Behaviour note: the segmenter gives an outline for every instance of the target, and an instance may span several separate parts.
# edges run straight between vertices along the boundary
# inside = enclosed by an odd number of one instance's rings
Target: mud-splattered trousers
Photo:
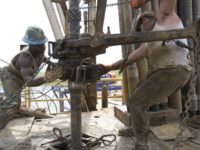
[[[21,98],[20,94],[24,84],[22,80],[11,71],[10,66],[5,67],[1,68],[1,72],[0,75],[3,88],[5,97],[4,99],[0,101],[0,130],[5,127],[8,122],[12,119],[14,114],[19,110],[21,102]]]
[[[173,67],[175,68],[171,68],[159,69],[147,77],[147,79],[140,84],[131,97],[130,101],[129,102],[130,104],[131,120],[133,128],[136,138],[136,145],[140,145],[145,148],[143,149],[148,149],[147,143],[148,139],[149,129],[149,118],[147,110],[151,105],[158,104],[165,98],[169,96],[174,92],[184,86],[188,81],[190,77],[191,73],[191,72],[186,69],[182,67]]]

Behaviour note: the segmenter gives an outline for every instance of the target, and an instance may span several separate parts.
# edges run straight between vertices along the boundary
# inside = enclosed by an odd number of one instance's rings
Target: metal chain
[[[80,23],[81,19],[81,11],[79,11],[79,9],[72,8],[74,9],[70,9],[67,11],[68,15],[68,22],[70,22],[79,21]]]
[[[97,8],[97,6],[89,6],[85,7],[81,6],[81,7],[78,8],[80,9],[71,9],[70,11],[70,8],[67,12],[68,16],[68,22],[75,21],[81,21],[81,11],[78,11],[82,9]],[[115,3],[111,3],[106,5],[106,7],[110,7],[122,5],[129,3],[130,3],[130,0],[126,0],[126,1]],[[70,31],[68,34],[69,37],[70,35],[76,33],[76,31]],[[88,0],[85,0],[84,4],[87,4],[88,2]],[[81,29],[81,26],[80,27]]]
[[[129,3],[130,3],[130,0],[127,0],[127,1],[115,3],[110,3],[106,5],[106,7],[110,7],[122,5]],[[96,6],[89,6],[87,7],[80,7],[80,9],[85,9],[92,8],[96,8]]]
[[[189,86],[189,90],[187,94],[187,98],[185,102],[185,109],[182,114],[182,119],[180,125],[180,131],[177,135],[176,134],[177,138],[174,145],[173,150],[178,150],[180,149],[181,139],[183,139],[183,133],[185,130],[187,125],[186,123],[189,117],[189,113],[188,111],[192,104],[191,102],[192,100],[193,95],[196,85],[196,83],[198,75],[197,73],[199,72],[200,66],[200,34],[198,31],[197,34],[194,40],[195,47],[194,54],[194,60],[195,60],[194,64],[191,78]],[[198,23],[197,29],[200,29],[199,25]]]
[[[88,150],[95,149],[101,146],[102,143],[105,146],[109,146],[114,142],[116,141],[116,135],[112,134],[107,134],[103,135],[99,138],[94,137],[83,133],[82,135],[83,141],[88,141],[84,144],[82,144],[81,149],[82,150]],[[69,134],[65,136],[64,137],[60,128],[54,127],[53,129],[53,133],[57,138],[58,139],[45,143],[41,144],[41,147],[50,148],[54,148],[50,145],[53,144],[53,143],[58,141],[63,144],[67,147],[67,148],[71,150],[72,149],[71,140],[71,135]],[[110,139],[112,140],[108,140],[108,138]]]
[[[105,146],[109,146],[114,142],[116,141],[116,135],[112,134],[108,134],[107,135],[103,135],[99,138],[96,138],[96,140],[88,143],[86,144],[86,148],[90,150],[92,148],[96,147],[96,149],[98,145],[99,147],[101,143]],[[106,138],[109,138],[107,137],[112,137],[112,140],[106,140]]]

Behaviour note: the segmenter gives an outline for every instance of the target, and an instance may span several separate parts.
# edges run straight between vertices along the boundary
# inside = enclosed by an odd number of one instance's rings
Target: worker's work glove
[[[54,63],[52,62],[51,62],[50,58],[44,57],[43,63],[44,62],[46,64],[50,65]]]
[[[111,65],[105,65],[99,64],[98,66],[99,74],[102,75],[107,73],[112,70],[116,70],[119,69],[120,71],[119,72],[120,74],[127,65],[128,65],[127,60],[127,58],[124,58],[116,62]]]
[[[98,72],[100,76],[105,74],[112,70],[111,65],[107,65],[100,64],[96,65],[98,66]]]
[[[131,0],[131,4],[133,8],[139,8],[143,6],[147,1],[150,1],[148,0]]]
[[[63,68],[60,66],[55,66],[51,68],[48,67],[45,73],[44,80],[47,82],[52,82],[56,80],[57,79],[61,78],[63,74]]]

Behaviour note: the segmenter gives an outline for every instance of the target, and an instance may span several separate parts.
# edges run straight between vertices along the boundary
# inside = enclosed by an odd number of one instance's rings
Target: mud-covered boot
[[[2,118],[0,118],[0,131],[5,128],[8,122],[7,122]]]
[[[131,128],[125,128],[118,130],[118,136],[129,137],[133,137],[135,135],[133,129]]]
[[[5,128],[9,121],[12,120],[11,114],[10,116],[3,114],[5,115],[0,115],[0,131]]]
[[[149,150],[149,147],[147,145],[143,145],[138,143],[135,143],[135,147],[131,150]]]

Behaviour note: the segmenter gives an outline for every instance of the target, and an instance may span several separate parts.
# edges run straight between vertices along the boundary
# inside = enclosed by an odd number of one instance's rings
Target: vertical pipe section
[[[80,85],[70,81],[68,82],[69,86],[70,96],[71,114],[71,129],[72,145],[73,150],[80,150],[81,148],[82,143],[81,140],[82,135],[81,120],[82,120],[81,117],[81,87]]]
[[[193,20],[193,3],[192,5],[193,1],[192,0],[188,1],[189,0],[179,0],[178,3],[178,11],[177,11],[182,21],[183,21],[184,27],[187,27],[192,24]],[[189,111],[190,111],[190,114],[194,115],[197,111],[198,110],[196,94],[196,90],[195,89],[192,100],[192,105]],[[192,61],[195,65],[194,58],[194,53],[190,51],[191,56],[192,60]],[[191,39],[188,39],[188,44],[192,47],[193,47],[193,43]],[[189,85],[186,85],[183,89],[182,91],[183,91],[185,87],[185,89],[189,88],[187,86]],[[188,93],[184,93],[182,92],[182,95],[186,95]]]
[[[84,25],[84,32],[87,33],[88,31],[88,13],[89,12],[85,11],[84,10],[83,15],[84,21],[83,19]]]
[[[107,108],[108,106],[108,90],[107,86],[106,81],[102,81],[102,108]]]
[[[193,20],[195,21],[199,19],[200,17],[200,0],[193,0]]]
[[[69,26],[71,38],[78,39],[80,34],[80,20],[78,18],[78,12],[80,12],[79,9],[79,1],[81,0],[70,0],[69,3],[69,8],[71,9],[69,9],[71,14],[69,18]]]
[[[138,63],[136,63],[138,68],[138,73],[139,79],[140,81],[145,79],[146,77],[147,72],[148,70],[148,66],[146,58],[144,58],[142,59],[136,62]],[[151,3],[149,2],[145,4],[142,8],[142,12],[150,10],[152,10],[151,5]],[[139,44],[135,44],[135,47],[138,48]],[[135,19],[134,21],[136,21]]]
[[[136,64],[136,63],[132,64],[127,67],[127,78],[128,82],[127,87],[128,85],[128,92],[130,98],[132,94],[136,88],[136,87],[138,80],[138,70]],[[124,32],[127,33],[131,33],[132,31],[132,11],[130,3],[126,3],[122,6],[123,8],[123,13],[124,19],[123,17],[124,21],[123,21],[124,23]],[[126,58],[135,48],[133,44],[128,44],[130,45],[125,45],[125,48],[127,53],[126,54]]]
[[[97,102],[97,98],[96,83],[89,83],[87,84],[86,85],[86,86],[84,90],[86,90],[87,98],[88,99],[86,99],[89,111],[93,111],[97,110],[96,106]],[[95,32],[95,29],[94,22],[96,14],[96,0],[90,0],[88,3],[88,32],[92,34],[96,33]],[[94,57],[91,57],[91,62],[94,64],[96,64],[96,56],[92,56]]]
[[[31,108],[31,87],[27,87],[27,100],[28,104],[27,102],[28,106],[27,104],[28,108]]]
[[[178,3],[178,14],[180,17],[185,27],[187,27],[191,24],[193,20],[192,13],[192,0],[179,0]]]
[[[88,9],[88,32],[94,34],[95,30],[94,22],[96,13],[96,0],[90,0],[88,3],[89,8]]]
[[[60,102],[59,100],[60,108],[60,112],[64,112],[64,101],[62,99]],[[63,96],[63,92],[60,87],[59,92],[59,98],[63,99],[64,95]]]
[[[80,150],[81,148],[82,143],[81,140],[82,135],[81,122],[81,85],[76,83],[72,81],[69,81],[70,100],[71,102],[71,129],[72,145],[72,149],[75,150]],[[69,23],[70,35],[72,39],[78,39],[80,34],[80,25],[81,17],[79,9],[79,0],[70,0],[69,3],[69,11],[68,11],[70,15],[69,18]],[[77,59],[82,59],[80,58],[74,58]],[[78,63],[77,65],[79,65]]]
[[[124,69],[123,73],[122,71],[122,88],[123,86],[122,93],[123,93],[122,102],[123,104],[127,104],[129,99],[128,91],[128,87],[127,74],[127,69]],[[119,19],[120,33],[124,33],[125,32],[124,29],[124,20],[123,9],[122,5],[118,5],[118,13]],[[122,47],[122,57],[126,57],[127,53],[125,50],[125,45],[120,46]],[[117,0],[117,3],[121,3],[123,1],[121,0]]]
[[[196,21],[199,19],[200,19],[200,0],[193,0],[193,20]],[[197,84],[196,91],[197,97],[198,103],[197,101],[198,105],[198,108],[197,115],[200,115],[200,72],[198,73]]]

